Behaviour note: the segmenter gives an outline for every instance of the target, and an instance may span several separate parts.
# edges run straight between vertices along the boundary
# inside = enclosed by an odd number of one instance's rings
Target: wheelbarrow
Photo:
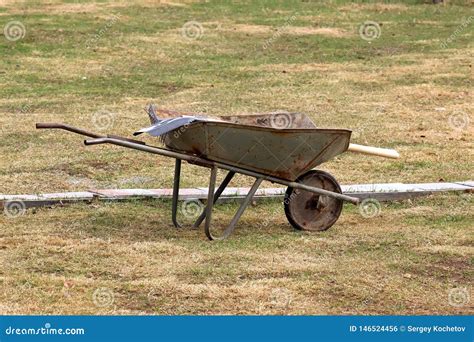
[[[209,240],[226,239],[234,230],[237,223],[263,181],[267,181],[287,186],[284,201],[284,210],[290,224],[298,230],[323,231],[331,227],[340,216],[344,201],[357,205],[360,199],[342,193],[341,188],[335,178],[328,173],[314,168],[347,150],[396,158],[399,154],[393,150],[350,144],[351,131],[346,129],[319,129],[304,113],[272,113],[252,115],[224,116],[213,118],[160,110],[160,114],[176,116],[172,119],[162,120],[157,117],[154,107],[150,106],[147,111],[152,125],[134,133],[137,135],[145,132],[160,138],[165,147],[151,146],[142,141],[113,135],[105,136],[60,123],[36,123],[36,129],[62,129],[92,138],[84,141],[85,145],[111,144],[123,147],[168,157],[175,158],[171,221],[175,227],[182,227],[177,218],[178,199],[182,161],[211,169],[206,208],[197,219],[192,227],[198,228],[204,220],[204,231]],[[254,183],[229,224],[220,236],[215,236],[211,231],[211,219],[213,206],[236,173],[256,178]],[[227,174],[221,184],[215,188],[218,169],[227,170]]]

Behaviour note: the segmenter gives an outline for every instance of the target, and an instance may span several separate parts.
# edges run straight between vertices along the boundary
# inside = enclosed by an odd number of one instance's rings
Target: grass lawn
[[[133,131],[150,124],[143,109],[148,102],[173,110],[222,115],[288,110],[307,113],[318,126],[353,129],[353,142],[398,149],[402,159],[393,160],[346,153],[321,166],[343,183],[460,181],[472,179],[474,163],[473,73],[474,7],[471,1],[451,0],[437,6],[428,1],[357,2],[267,1],[156,2],[4,1],[0,3],[0,98],[0,193],[13,194],[87,190],[93,188],[171,188],[174,160],[110,146],[83,146],[81,136],[54,131],[36,131],[35,122],[62,122],[95,131],[130,136]],[[202,231],[170,228],[170,203],[157,200],[91,204],[29,210],[21,217],[0,216],[0,285],[0,313],[37,314],[473,314],[473,194],[446,194],[399,203],[385,204],[379,216],[365,219],[354,206],[346,205],[340,219],[330,230],[320,233],[295,232],[286,221],[281,202],[260,202],[247,210],[230,240],[208,243]],[[182,187],[207,186],[208,171],[184,164]],[[224,227],[238,207],[234,202],[217,206],[213,219],[216,226]],[[253,179],[239,175],[229,186],[251,186]],[[373,21],[375,30],[360,33],[361,24]],[[157,144],[151,137],[143,137],[148,143]]]

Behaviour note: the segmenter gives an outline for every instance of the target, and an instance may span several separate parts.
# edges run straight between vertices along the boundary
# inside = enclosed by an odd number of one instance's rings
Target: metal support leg
[[[225,230],[222,236],[218,237],[213,236],[210,230],[210,211],[208,217],[206,217],[205,228],[205,232],[207,237],[211,240],[221,240],[227,238],[233,231],[238,221],[249,204],[258,188],[263,180],[263,178],[257,178],[248,193],[246,197],[240,206],[229,225]],[[212,209],[212,205],[210,206],[208,202],[208,210]],[[208,199],[211,200],[210,194]],[[211,194],[211,192],[208,193]]]
[[[220,185],[216,191],[213,197],[213,204],[215,204],[220,196],[234,176],[236,172],[230,171],[229,171],[225,178]],[[203,211],[196,221],[193,226],[194,228],[198,228],[200,225],[204,220],[206,216],[206,211]]]
[[[181,164],[181,160],[176,158],[175,163],[175,167],[174,180],[173,187],[172,208],[172,220],[173,224],[176,228],[180,228],[181,226],[177,220],[177,212],[178,202],[179,192],[180,180]]]
[[[209,232],[210,221],[211,223],[212,210],[214,202],[213,201],[215,185],[217,174],[218,168],[214,166],[211,169],[210,181],[208,190],[208,194],[207,205],[205,209],[205,227],[206,235],[209,237],[207,234],[208,230]],[[211,237],[210,240],[212,240]]]

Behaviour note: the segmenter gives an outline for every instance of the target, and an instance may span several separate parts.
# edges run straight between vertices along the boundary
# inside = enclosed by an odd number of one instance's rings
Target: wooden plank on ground
[[[0,202],[3,206],[4,202],[19,201],[24,202],[26,207],[45,206],[81,201],[90,201],[94,199],[103,200],[124,200],[134,198],[153,198],[170,199],[172,196],[172,189],[94,189],[89,191],[77,192],[51,193],[32,195],[27,194],[21,195],[16,195],[0,194]],[[390,201],[408,199],[416,197],[429,195],[438,192],[455,191],[472,192],[474,188],[474,181],[461,181],[450,183],[445,182],[435,183],[423,183],[415,184],[393,183],[369,184],[345,185],[341,186],[343,193],[363,199],[368,198],[374,198],[380,201]],[[207,188],[188,188],[179,190],[179,200],[195,199],[207,200]],[[262,188],[258,190],[255,196],[256,199],[265,198],[281,198],[285,195],[286,188]],[[243,187],[226,188],[221,197],[222,200],[241,199],[245,197],[250,188]]]

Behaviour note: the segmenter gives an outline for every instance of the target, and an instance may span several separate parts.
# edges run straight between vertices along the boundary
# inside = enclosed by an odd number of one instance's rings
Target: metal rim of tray
[[[198,155],[208,160],[243,168],[278,178],[294,181],[301,174],[346,151],[349,145],[351,131],[346,129],[320,128],[290,128],[280,129],[262,126],[254,126],[229,122],[220,122],[216,121],[204,122],[197,121],[189,124],[182,130],[173,130],[159,137],[168,150],[186,154]],[[245,137],[240,141],[235,138],[241,135]],[[279,146],[273,149],[269,146]]]

